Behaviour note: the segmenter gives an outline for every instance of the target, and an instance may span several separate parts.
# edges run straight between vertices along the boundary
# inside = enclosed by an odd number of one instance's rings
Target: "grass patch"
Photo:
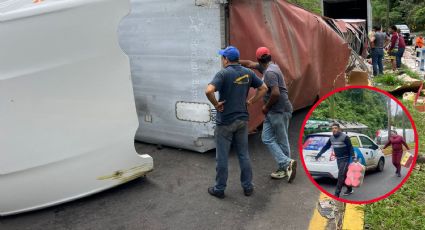
[[[396,90],[399,86],[391,86],[379,84],[378,84],[374,87],[376,87],[382,90],[389,92]]]
[[[370,205],[366,205],[365,210],[365,225],[366,229],[375,230],[405,229],[414,230],[420,230],[424,229],[425,223],[425,203],[423,198],[425,197],[425,171],[415,171],[403,187],[398,190],[398,191],[388,198]]]
[[[384,85],[395,86],[402,85],[403,81],[398,78],[397,77],[395,74],[391,73],[387,73],[377,76],[373,79],[375,81],[373,82],[384,84]]]
[[[373,82],[374,82],[376,87],[381,89],[385,91],[392,91],[394,90],[403,84],[403,81],[398,78],[397,79],[397,75],[393,73],[385,73],[381,75],[379,75],[373,78]]]
[[[365,223],[366,229],[375,230],[400,229],[419,230],[423,230],[425,225],[425,171],[414,170],[406,184],[391,196],[384,200],[365,206]],[[404,102],[415,122],[418,131],[419,141],[419,151],[420,153],[425,151],[425,116],[417,111],[411,103]]]
[[[417,129],[419,141],[419,153],[425,153],[425,114],[423,114],[417,111],[412,102],[402,101],[405,106],[409,111],[413,119]]]
[[[406,65],[402,64],[400,71],[400,72],[404,72],[406,74],[410,77],[416,79],[421,80],[421,79],[420,75],[416,72],[412,70],[408,67]]]

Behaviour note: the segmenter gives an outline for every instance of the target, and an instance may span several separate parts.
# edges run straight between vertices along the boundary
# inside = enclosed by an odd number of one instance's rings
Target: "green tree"
[[[372,0],[372,5],[373,23],[377,25],[383,25],[384,28],[388,28],[390,26],[394,24],[407,24],[411,30],[416,31],[420,31],[425,29],[425,1],[421,0],[404,0],[398,1],[394,0],[390,0],[389,9],[389,26],[386,21],[387,17],[386,15],[388,7],[387,0]]]
[[[377,130],[386,128],[387,124],[387,119],[386,96],[377,92],[363,89],[350,89],[337,93],[333,95],[335,102],[335,118],[338,119],[351,122],[358,122],[367,125],[369,128],[368,135],[373,136]],[[328,98],[319,105],[314,111],[310,119],[325,120],[331,118],[330,110],[331,104],[329,98]]]
[[[288,0],[288,2],[290,2],[294,4],[298,5],[308,10],[317,14],[321,14],[321,0]]]

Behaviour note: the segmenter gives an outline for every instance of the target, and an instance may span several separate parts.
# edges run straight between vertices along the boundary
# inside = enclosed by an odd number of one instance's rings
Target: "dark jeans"
[[[397,68],[400,68],[402,63],[402,61],[401,61],[405,51],[405,48],[399,48],[397,53],[396,54],[396,64]]]
[[[383,74],[383,64],[384,50],[381,48],[375,48],[371,50],[372,61],[373,71],[373,75],[376,76],[379,74]]]
[[[252,180],[252,170],[248,150],[248,128],[247,121],[237,120],[232,123],[228,125],[217,125],[215,129],[216,151],[216,183],[214,190],[218,192],[224,192],[227,184],[228,172],[228,157],[232,144],[236,148],[237,156],[238,156],[241,173],[240,179],[243,189],[253,189]]]
[[[349,163],[350,163],[349,158],[345,158],[347,159],[337,159],[338,171],[339,169],[338,175],[337,186],[335,191],[335,195],[338,196],[340,195],[342,188],[345,184],[345,182],[347,175]],[[347,189],[351,189],[351,187],[346,185]]]

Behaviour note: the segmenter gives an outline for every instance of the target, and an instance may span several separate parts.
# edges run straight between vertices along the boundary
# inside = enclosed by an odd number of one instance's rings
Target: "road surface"
[[[231,154],[228,186],[225,199],[221,200],[211,196],[207,192],[207,188],[214,183],[215,171],[215,152],[211,151],[204,154],[170,148],[157,149],[154,145],[136,143],[136,148],[139,153],[148,153],[154,158],[155,170],[146,177],[95,195],[69,203],[29,213],[13,216],[0,218],[0,230],[22,230],[29,229],[33,230],[98,229],[115,229],[119,230],[134,229],[234,229],[307,229],[317,200],[319,196],[319,190],[315,188],[306,176],[300,161],[298,167],[298,174],[293,184],[289,184],[285,181],[269,179],[269,175],[275,168],[274,161],[260,140],[260,135],[256,134],[249,137],[251,157],[253,165],[254,175],[255,191],[252,197],[245,197],[239,183],[239,168],[235,154]],[[294,114],[290,129],[290,140],[294,158],[299,160],[297,146],[299,130],[308,110],[303,110]],[[99,164],[103,163],[100,158]]]
[[[407,174],[409,169],[402,167],[402,177],[396,177],[395,172],[395,167],[392,165],[391,156],[387,156],[385,159],[385,166],[383,172],[367,171],[362,186],[358,188],[354,188],[354,193],[349,196],[342,196],[342,194],[345,190],[345,187],[342,189],[341,198],[354,201],[365,201],[374,199],[382,196],[386,194],[398,186],[402,181]],[[319,184],[323,188],[330,193],[334,194],[335,189],[336,185],[336,180],[328,178],[316,178],[316,180]]]

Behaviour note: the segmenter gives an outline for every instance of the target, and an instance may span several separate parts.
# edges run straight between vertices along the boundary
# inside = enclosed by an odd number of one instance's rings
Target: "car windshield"
[[[303,148],[303,149],[308,150],[319,150],[326,144],[329,139],[329,136],[308,136],[304,143]]]
[[[406,30],[410,28],[407,27],[407,25],[398,25],[397,27],[400,29]]]

